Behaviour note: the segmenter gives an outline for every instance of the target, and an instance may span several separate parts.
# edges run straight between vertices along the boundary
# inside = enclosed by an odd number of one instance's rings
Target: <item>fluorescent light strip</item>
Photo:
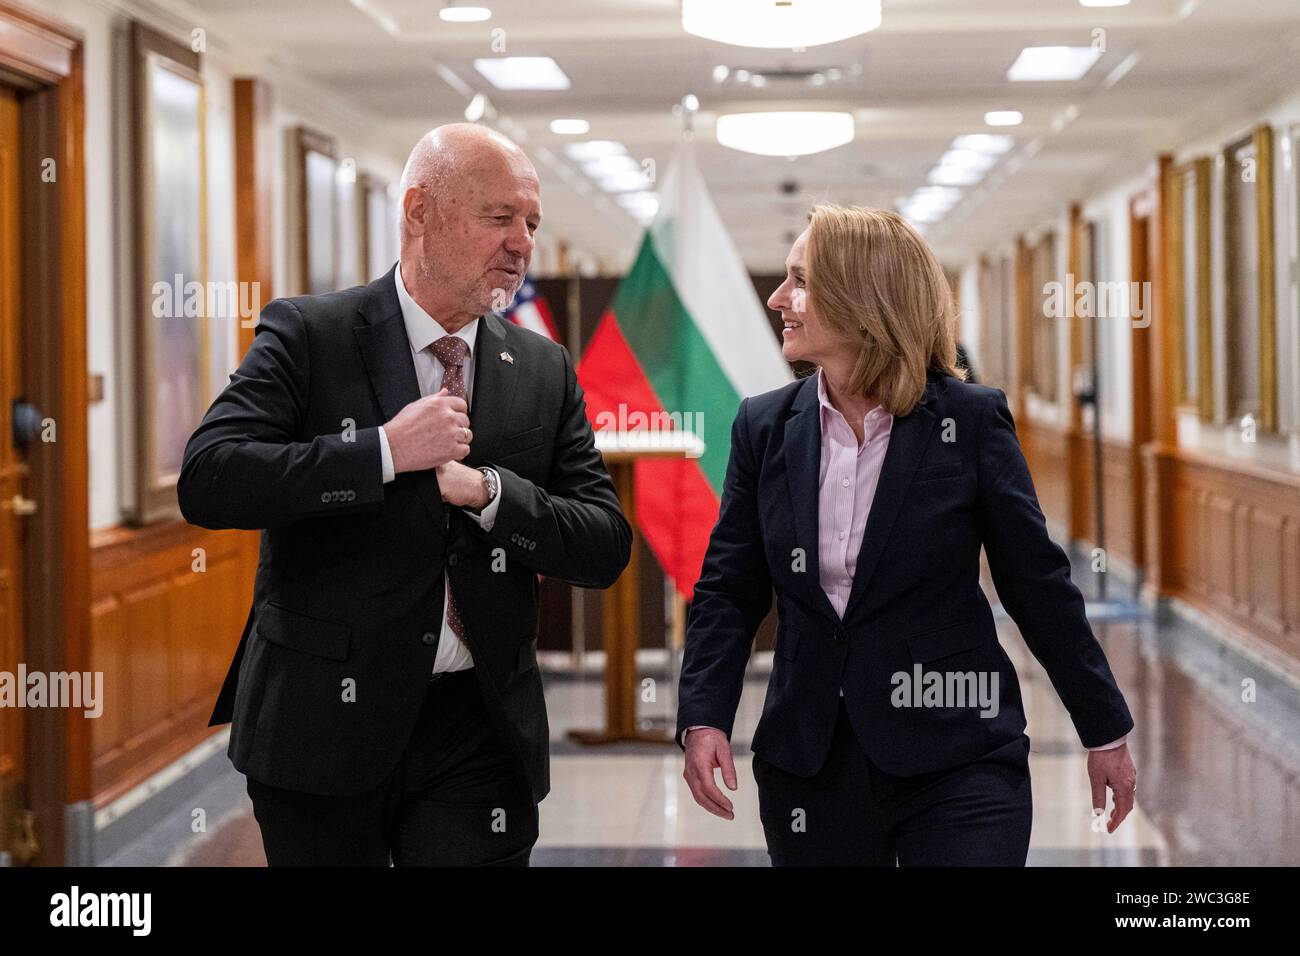
[[[1043,46],[1024,48],[1006,74],[1007,80],[1019,82],[1073,81],[1082,78],[1101,56],[1101,50],[1095,47]]]
[[[473,61],[474,68],[497,89],[515,91],[551,91],[566,90],[570,88],[570,80],[553,58],[545,56],[477,58]]]

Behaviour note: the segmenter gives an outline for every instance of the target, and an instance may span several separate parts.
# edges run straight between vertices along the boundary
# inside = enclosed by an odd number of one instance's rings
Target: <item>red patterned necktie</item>
[[[463,371],[464,360],[468,351],[468,343],[462,338],[447,334],[430,345],[433,354],[443,366],[445,371],[443,383],[449,394],[467,400],[464,384]],[[448,577],[447,588],[447,621],[454,634],[459,638],[464,638],[463,624]]]

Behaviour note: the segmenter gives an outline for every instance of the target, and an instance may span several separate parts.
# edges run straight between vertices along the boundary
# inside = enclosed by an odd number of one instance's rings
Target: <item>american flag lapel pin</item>
[[[514,364],[514,359],[512,355],[507,351],[502,351],[500,354],[500,359],[505,362],[512,365]]]

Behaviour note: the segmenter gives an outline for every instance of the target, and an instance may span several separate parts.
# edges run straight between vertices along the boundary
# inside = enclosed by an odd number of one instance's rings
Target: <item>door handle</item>
[[[17,516],[29,516],[36,513],[38,505],[35,500],[27,498],[20,494],[15,494],[7,501],[3,502],[3,507],[12,511]]]

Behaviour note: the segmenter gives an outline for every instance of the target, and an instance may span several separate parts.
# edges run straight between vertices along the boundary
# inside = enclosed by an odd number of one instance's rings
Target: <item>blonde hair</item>
[[[922,237],[896,212],[859,207],[818,204],[809,214],[807,293],[818,320],[832,335],[858,351],[847,387],[851,392],[872,397],[892,415],[902,416],[911,412],[924,396],[927,370],[934,369],[964,380],[965,372],[956,366],[956,311],[950,286],[939,261]]]

